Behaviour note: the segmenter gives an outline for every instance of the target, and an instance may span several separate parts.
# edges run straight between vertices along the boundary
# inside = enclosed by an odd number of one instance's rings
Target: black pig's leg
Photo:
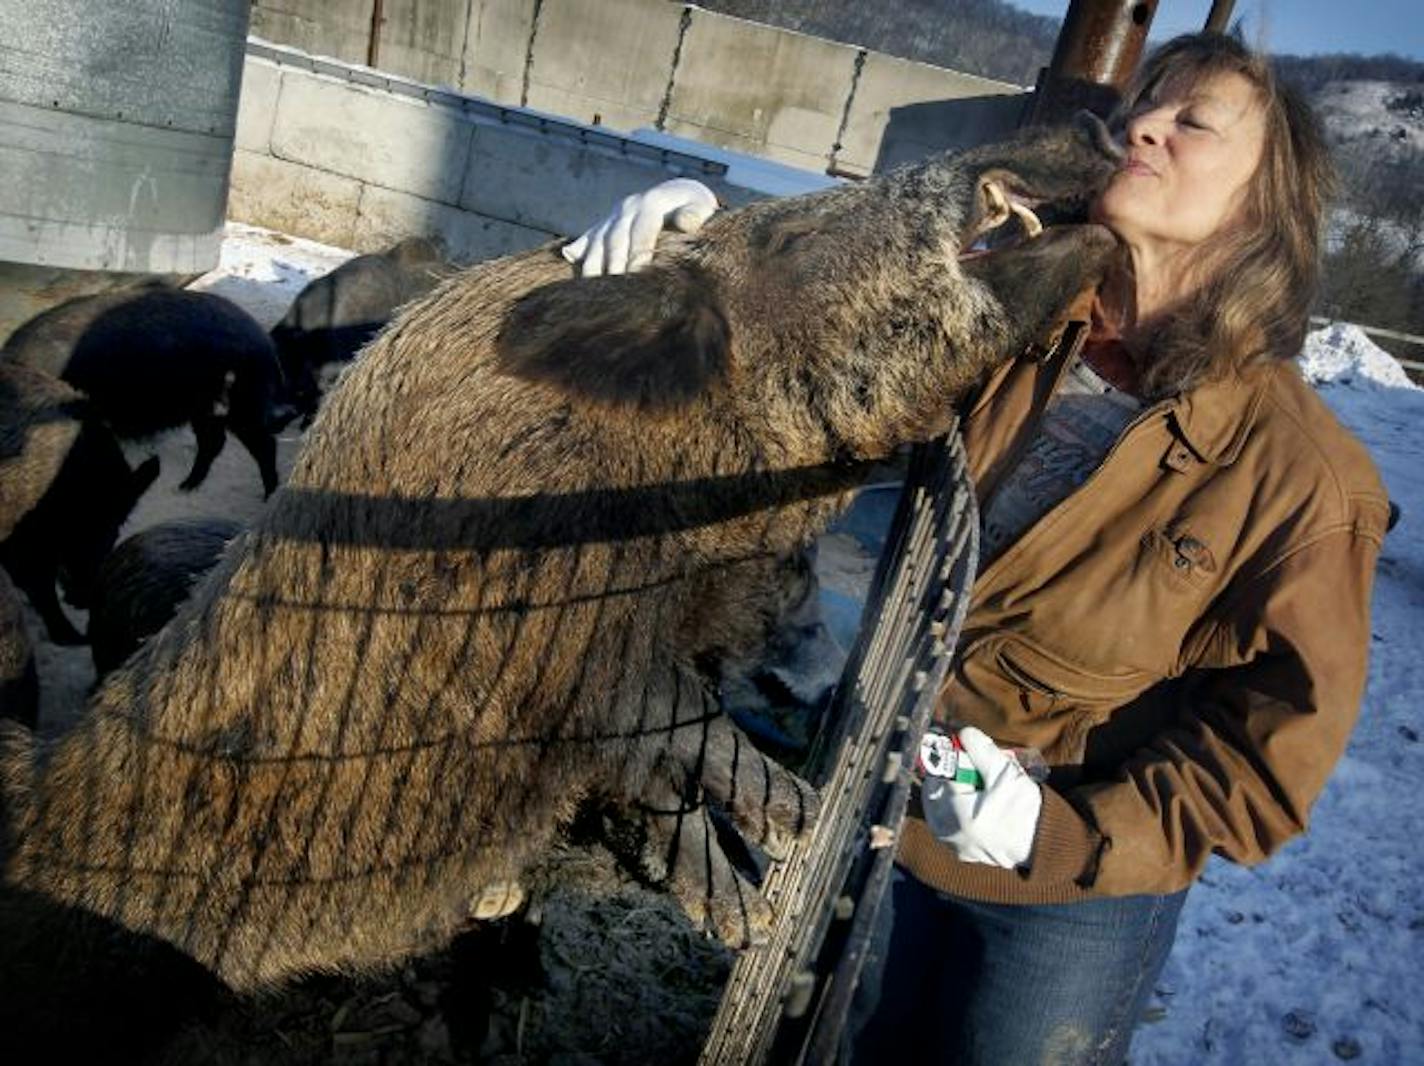
[[[195,489],[205,480],[213,463],[224,447],[226,436],[225,423],[221,417],[209,414],[194,417],[192,425],[197,441],[197,454],[189,474],[179,485],[180,490],[189,491]]]
[[[28,568],[23,579],[16,578],[16,585],[24,592],[43,621],[52,642],[61,645],[80,645],[86,643],[86,639],[71,623],[59,604],[55,582],[55,570],[53,566],[39,565]]]
[[[276,448],[275,439],[272,434],[256,426],[245,424],[234,424],[230,427],[232,432],[254,458],[258,465],[264,489],[264,495],[270,496],[278,486],[278,477],[276,465]]]

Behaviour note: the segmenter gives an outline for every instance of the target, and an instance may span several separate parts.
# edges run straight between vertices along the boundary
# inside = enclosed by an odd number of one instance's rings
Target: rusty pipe
[[[1209,32],[1226,33],[1233,10],[1235,0],[1213,0],[1212,6],[1203,29]]]
[[[1034,121],[1050,121],[1061,119],[1084,107],[1103,115],[1111,111],[1140,60],[1159,0],[1071,0],[1049,67],[1041,74],[1031,114]]]
[[[1159,0],[1072,0],[1050,64],[1050,75],[1059,78],[1081,78],[1096,84],[1123,86],[1136,67]]]

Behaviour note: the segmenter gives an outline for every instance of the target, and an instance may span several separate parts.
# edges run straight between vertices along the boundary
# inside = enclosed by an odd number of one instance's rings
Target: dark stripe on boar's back
[[[653,412],[686,406],[727,374],[731,331],[709,274],[697,267],[682,264],[653,267],[636,274],[563,281],[544,286],[520,299],[507,314],[496,343],[501,369],[510,375],[555,386],[571,396]]]

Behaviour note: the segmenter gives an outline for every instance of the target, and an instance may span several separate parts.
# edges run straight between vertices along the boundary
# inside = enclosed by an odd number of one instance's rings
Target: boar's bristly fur
[[[438,241],[413,236],[381,252],[356,256],[306,286],[270,334],[276,345],[290,399],[304,417],[314,415],[320,396],[318,372],[324,364],[349,361],[392,317],[398,307],[428,292],[454,269],[443,261],[443,249]]]
[[[11,737],[5,803],[9,882],[173,942],[239,988],[305,971],[382,966],[458,925],[487,888],[517,882],[586,799],[619,804],[642,819],[645,873],[665,880],[693,918],[734,944],[756,941],[770,923],[767,905],[720,851],[702,799],[722,802],[738,831],[773,853],[816,817],[815,793],[754,750],[723,716],[698,667],[761,639],[774,565],[822,529],[870,460],[943,429],[954,401],[1095,275],[1113,242],[1088,226],[1030,244],[1031,269],[997,289],[961,270],[957,254],[978,220],[978,179],[1002,170],[1040,198],[1083,195],[1112,165],[1083,133],[1043,132],[854,186],[721,214],[694,238],[670,238],[644,275],[578,282],[552,246],[467,270],[406,310],[353,364],[318,416],[288,483],[165,627],[103,685],[77,729],[40,754]]]

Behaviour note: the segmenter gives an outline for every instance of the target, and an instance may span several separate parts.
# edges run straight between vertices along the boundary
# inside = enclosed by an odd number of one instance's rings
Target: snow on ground
[[[1328,1064],[1350,1059],[1391,1065],[1424,1063],[1424,999],[1415,983],[1424,970],[1424,869],[1419,832],[1424,823],[1424,518],[1424,391],[1410,383],[1397,362],[1353,326],[1337,325],[1312,333],[1300,363],[1334,413],[1367,445],[1403,518],[1383,544],[1374,596],[1371,664],[1364,707],[1347,753],[1314,809],[1310,830],[1265,864],[1249,870],[1216,859],[1189,896],[1175,946],[1157,990],[1150,1018],[1133,1041],[1133,1066],[1184,1066],[1200,1064]]]
[[[294,299],[309,282],[335,268],[355,254],[351,251],[253,226],[228,221],[218,267],[189,284],[188,288],[213,292],[240,305],[268,329],[281,319]]]
[[[1364,1063],[1424,1064],[1424,999],[1414,982],[1424,971],[1424,868],[1416,833],[1424,824],[1424,656],[1424,451],[1417,445],[1424,428],[1424,391],[1412,385],[1394,360],[1353,327],[1337,325],[1311,335],[1301,365],[1333,410],[1369,447],[1404,518],[1384,543],[1375,592],[1372,658],[1364,712],[1347,754],[1316,806],[1310,831],[1263,866],[1246,870],[1216,860],[1188,899],[1176,943],[1132,1052],[1133,1066],[1200,1066],[1204,1064],[1329,1064],[1357,1058]],[[345,260],[349,252],[248,227],[230,224],[221,268],[194,283],[239,302],[268,326],[277,320],[305,282]],[[164,481],[150,492],[130,529],[221,500],[252,515],[262,504],[251,458],[234,445],[226,449],[204,490],[184,496],[172,490],[191,456],[191,434],[181,433],[165,444]],[[288,469],[296,439],[282,441],[282,470]]]

